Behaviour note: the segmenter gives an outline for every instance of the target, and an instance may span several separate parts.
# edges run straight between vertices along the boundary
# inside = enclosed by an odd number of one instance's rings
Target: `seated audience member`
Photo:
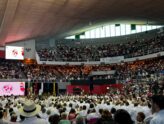
[[[112,117],[114,117],[115,112],[116,114],[116,109],[114,108],[112,108],[111,111]]]
[[[150,124],[164,124],[164,96],[162,95],[154,95],[154,97],[153,95],[151,99],[152,101],[152,112],[155,113],[156,113],[150,122]]]
[[[87,115],[87,109],[86,105],[83,105],[82,107],[82,111],[79,112],[79,116],[80,115],[84,117],[88,116]]]
[[[59,124],[71,124],[70,120],[67,119],[67,114],[65,113],[61,113],[61,121],[60,119]]]
[[[3,118],[3,110],[0,110],[0,124],[10,124],[5,120]]]
[[[144,122],[146,124],[150,124],[150,122],[153,117],[156,113],[154,111],[153,113],[151,109],[152,114],[149,115],[145,117]],[[151,105],[148,101],[148,107],[151,108]]]
[[[37,118],[37,114],[40,112],[41,108],[41,106],[36,104],[33,102],[29,100],[24,102],[24,106],[19,109],[20,115],[24,116],[25,118],[26,119],[22,122],[20,123],[23,124],[48,124],[48,122],[43,119]]]
[[[9,114],[7,109],[4,109],[3,113],[3,117],[5,120],[9,120]]]
[[[115,124],[114,120],[112,118],[112,114],[107,110],[103,110],[102,115],[103,116],[99,119],[98,120],[96,124]]]
[[[56,115],[51,115],[49,118],[49,124],[58,124],[59,122],[59,115],[55,114]]]
[[[48,119],[51,115],[51,110],[47,110],[46,115],[47,113],[47,117],[46,120],[48,120]]]
[[[69,113],[68,115],[68,119],[73,123],[75,120],[77,115],[75,109],[72,108]]]
[[[86,124],[86,121],[84,116],[82,116],[78,115],[75,122],[77,124]]]
[[[101,118],[103,113],[103,109],[99,109],[98,111],[98,115],[100,119]]]
[[[25,119],[25,117],[21,115],[20,116],[20,122],[19,120],[20,123],[24,121]]]
[[[17,121],[17,117],[16,114],[12,114],[11,117],[10,121],[12,122],[16,122]]]
[[[46,109],[44,108],[42,108],[40,113],[39,114],[40,118],[45,119],[45,121],[48,117],[46,111]]]
[[[136,124],[144,124],[145,114],[142,112],[138,112],[136,120],[137,120]]]
[[[90,112],[88,114],[86,118],[87,118],[87,120],[88,124],[91,124],[96,123],[99,117],[98,114],[97,114],[95,109],[89,110]]]
[[[117,124],[134,124],[134,123],[131,118],[130,114],[125,110],[121,109],[120,109],[118,110],[117,110],[114,116],[114,119]]]

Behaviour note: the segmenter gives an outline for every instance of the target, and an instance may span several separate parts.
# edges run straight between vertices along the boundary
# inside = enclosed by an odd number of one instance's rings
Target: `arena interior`
[[[0,124],[164,124],[164,30],[164,1],[160,0],[144,0],[140,1],[132,0],[36,0],[0,0]]]

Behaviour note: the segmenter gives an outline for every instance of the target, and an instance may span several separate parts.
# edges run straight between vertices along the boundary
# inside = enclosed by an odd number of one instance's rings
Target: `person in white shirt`
[[[156,95],[152,96],[151,100],[152,98],[152,112],[155,113],[156,113],[150,122],[150,124],[164,124],[164,96],[162,95]]]
[[[79,112],[79,115],[83,117],[86,117],[87,115],[87,109],[85,105],[83,105],[82,109],[83,110]]]
[[[44,108],[42,108],[40,113],[39,114],[40,118],[44,119],[45,120],[48,118],[46,113],[46,109]]]
[[[99,115],[97,114],[95,109],[91,110],[88,110],[91,112],[86,116],[88,117],[86,117],[88,121],[92,119],[98,119],[99,117]]]
[[[25,101],[24,106],[19,109],[20,115],[24,116],[25,118],[26,119],[22,122],[20,123],[23,124],[48,124],[48,122],[46,120],[37,118],[36,115],[40,112],[41,108],[41,106],[36,104],[32,101],[28,100],[29,101]]]
[[[4,115],[3,110],[0,110],[0,124],[9,124],[9,122],[7,122],[7,121],[3,119],[3,113]]]

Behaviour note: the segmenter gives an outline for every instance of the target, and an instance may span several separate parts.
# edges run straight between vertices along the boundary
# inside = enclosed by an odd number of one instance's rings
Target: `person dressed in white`
[[[162,95],[156,95],[152,96],[152,112],[155,113],[156,113],[150,122],[150,124],[164,124],[164,96]]]
[[[7,121],[3,119],[3,110],[0,110],[0,124],[9,124],[9,122],[7,122]]]
[[[22,122],[20,123],[23,124],[48,124],[48,122],[46,120],[37,118],[36,116],[41,110],[41,106],[36,104],[33,102],[29,100],[27,101],[25,101],[24,106],[19,109],[20,115],[24,116],[25,118],[26,119]]]

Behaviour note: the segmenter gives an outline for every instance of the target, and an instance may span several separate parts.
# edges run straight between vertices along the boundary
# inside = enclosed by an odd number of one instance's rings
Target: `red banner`
[[[0,58],[5,58],[5,51],[1,50],[0,51]]]
[[[107,85],[94,85],[93,88],[92,94],[100,94],[98,95],[102,94],[106,94],[108,90],[107,88],[110,88],[108,89],[112,88],[116,88],[121,90],[123,86],[122,84],[109,84]],[[81,89],[82,92],[83,90],[83,93],[89,94],[90,92],[90,90],[89,85],[67,85],[67,94],[74,94],[74,91],[72,91],[76,88]]]

